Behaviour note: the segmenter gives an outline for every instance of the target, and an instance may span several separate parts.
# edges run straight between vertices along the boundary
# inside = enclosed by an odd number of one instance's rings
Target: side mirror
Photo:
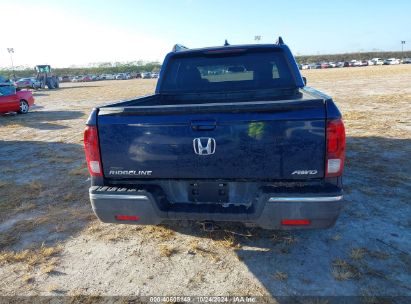
[[[304,84],[305,85],[307,85],[307,81],[306,77],[302,77]]]

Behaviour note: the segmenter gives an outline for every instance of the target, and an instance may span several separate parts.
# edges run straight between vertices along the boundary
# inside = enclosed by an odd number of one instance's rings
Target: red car
[[[328,63],[321,63],[321,69],[331,68],[330,67],[332,66]]]
[[[22,90],[17,92],[15,87],[7,85],[2,87],[0,84],[0,113],[15,112],[22,114],[26,114],[28,112],[30,107],[34,104],[34,98],[31,91]]]

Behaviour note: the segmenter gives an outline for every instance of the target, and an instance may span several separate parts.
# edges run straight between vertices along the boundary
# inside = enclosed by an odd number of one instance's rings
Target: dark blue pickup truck
[[[190,49],[177,45],[164,59],[155,94],[95,108],[89,117],[84,136],[85,152],[92,183],[89,193],[93,209],[102,222],[136,224],[158,224],[166,220],[194,220],[207,223],[222,221],[238,222],[267,229],[292,229],[325,228],[334,225],[342,207],[342,176],[345,151],[345,132],[340,112],[330,97],[306,86],[289,48],[281,40],[275,44],[243,45]]]

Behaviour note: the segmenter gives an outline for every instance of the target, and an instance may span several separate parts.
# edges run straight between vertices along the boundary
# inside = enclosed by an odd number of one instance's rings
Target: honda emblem
[[[211,155],[215,153],[216,146],[216,142],[214,138],[200,137],[202,138],[196,138],[193,140],[193,144],[194,152],[198,155]]]

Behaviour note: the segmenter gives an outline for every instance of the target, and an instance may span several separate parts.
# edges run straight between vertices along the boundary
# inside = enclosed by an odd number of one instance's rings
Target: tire
[[[27,101],[22,99],[21,101],[20,99],[20,108],[18,112],[20,114],[27,114],[29,110],[29,105]]]
[[[59,88],[59,83],[58,79],[56,79],[54,87],[57,89]]]
[[[47,83],[48,90],[49,89],[54,89],[55,88],[54,85],[54,81],[51,79],[49,79]]]

